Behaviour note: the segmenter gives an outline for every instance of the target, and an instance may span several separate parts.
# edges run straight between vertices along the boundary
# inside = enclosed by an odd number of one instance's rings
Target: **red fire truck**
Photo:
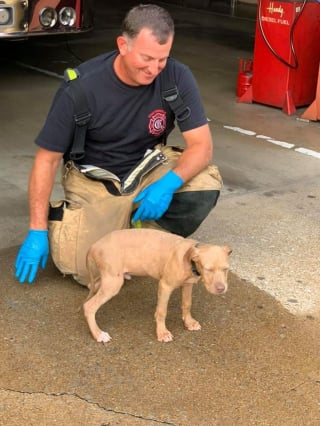
[[[72,34],[81,33],[92,29],[93,22],[91,0],[0,0],[0,39],[16,39],[27,38],[35,36],[45,35]]]

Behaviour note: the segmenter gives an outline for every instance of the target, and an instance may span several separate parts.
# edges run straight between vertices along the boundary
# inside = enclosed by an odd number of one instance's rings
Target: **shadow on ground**
[[[312,317],[297,318],[285,311],[279,303],[249,283],[241,281],[231,274],[229,292],[223,296],[209,295],[201,285],[195,287],[193,314],[202,324],[202,332],[188,332],[183,328],[180,316],[178,291],[172,298],[169,309],[168,326],[175,336],[174,342],[167,344],[156,342],[153,316],[156,300],[156,284],[148,279],[133,279],[126,284],[119,295],[102,308],[98,315],[98,323],[111,334],[113,340],[105,346],[92,341],[80,307],[88,292],[69,278],[62,278],[51,263],[33,285],[20,285],[13,279],[13,265],[17,247],[0,251],[1,288],[0,329],[1,346],[0,359],[0,410],[3,424],[10,425],[151,425],[161,424],[176,425],[318,425],[320,421],[320,330],[318,321]]]

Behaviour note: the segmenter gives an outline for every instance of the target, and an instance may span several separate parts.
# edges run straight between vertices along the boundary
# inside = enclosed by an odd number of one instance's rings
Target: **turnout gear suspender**
[[[160,85],[162,93],[161,95],[163,99],[167,102],[170,108],[174,113],[177,121],[183,121],[189,117],[191,113],[190,107],[185,105],[179,93],[178,87],[177,87],[173,78],[172,72],[169,72],[169,77],[165,76],[162,71],[159,76],[160,80]]]
[[[88,125],[91,118],[91,114],[89,110],[86,96],[80,82],[80,76],[78,70],[69,68],[65,71],[64,76],[65,81],[68,83],[68,92],[74,104],[75,109],[74,118],[75,122],[75,126],[73,142],[70,154],[70,159],[74,161],[80,160],[84,157],[85,153],[84,149],[85,143],[85,138]]]
[[[172,70],[169,68],[168,76],[162,72],[159,74],[162,100],[166,102],[175,115],[176,121],[183,121],[189,117],[191,113],[190,107],[185,105],[180,95],[174,79]],[[167,141],[168,134],[166,129],[163,136],[163,145],[166,145]]]
[[[85,154],[85,138],[87,129],[92,115],[89,110],[86,94],[81,86],[81,82],[79,71],[76,69],[68,68],[64,73],[64,80],[67,82],[68,86],[67,90],[74,104],[75,111],[74,115],[75,127],[73,142],[70,154],[70,160],[77,161],[83,158]],[[171,70],[169,70],[169,77],[162,72],[159,74],[160,79],[161,93],[162,100],[166,101],[170,108],[173,112],[177,121],[183,121],[189,117],[191,113],[190,107],[185,105],[179,93],[178,87],[176,85]],[[166,144],[167,135],[165,133],[162,141]]]

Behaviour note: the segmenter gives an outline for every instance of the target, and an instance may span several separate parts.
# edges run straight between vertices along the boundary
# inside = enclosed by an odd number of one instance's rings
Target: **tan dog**
[[[185,327],[189,330],[201,330],[201,325],[191,316],[192,294],[192,286],[201,279],[210,293],[221,294],[227,292],[228,257],[231,253],[231,249],[227,246],[218,246],[206,244],[201,244],[194,240],[185,238],[162,231],[149,229],[129,229],[114,231],[106,235],[92,245],[87,254],[87,266],[90,278],[89,295],[83,306],[86,319],[93,337],[99,342],[107,343],[111,338],[108,333],[101,330],[96,323],[95,314],[100,307],[119,292],[126,278],[130,275],[143,276],[149,276],[159,280],[158,289],[158,300],[155,315],[157,340],[163,342],[172,341],[173,337],[165,323],[169,298],[174,289],[182,286],[182,317]]]

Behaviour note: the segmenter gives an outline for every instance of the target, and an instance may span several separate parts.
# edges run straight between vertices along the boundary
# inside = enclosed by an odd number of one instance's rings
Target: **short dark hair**
[[[141,4],[129,10],[124,19],[121,26],[122,33],[132,39],[136,37],[143,28],[149,28],[160,44],[165,44],[170,36],[174,34],[174,22],[171,16],[167,10],[154,4]]]

